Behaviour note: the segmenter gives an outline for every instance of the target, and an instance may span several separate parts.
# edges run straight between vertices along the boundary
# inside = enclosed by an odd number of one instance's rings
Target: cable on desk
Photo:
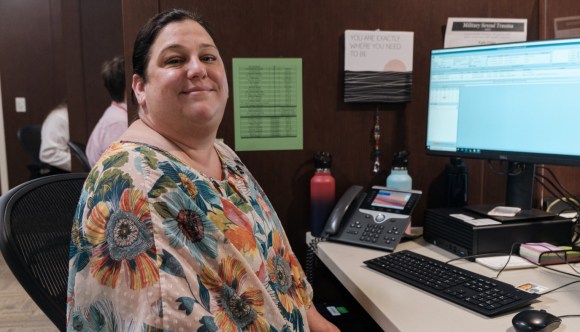
[[[538,265],[538,266],[548,270],[556,272],[570,276],[575,277],[580,277],[580,273],[579,275],[577,270],[575,270],[570,264],[572,263],[568,263],[568,265],[578,274],[574,274],[566,272],[552,268],[548,266]]]
[[[580,205],[571,193],[559,180],[555,174],[551,169],[541,165],[538,167],[545,170],[550,174],[554,181],[554,183],[546,176],[540,173],[535,174],[536,178],[540,178],[540,180],[545,180],[551,185],[554,190],[558,191],[560,197],[567,199],[563,202],[570,206],[578,212],[580,209]],[[543,181],[539,181],[541,185],[551,193],[555,198],[559,196],[551,192],[548,187]]]
[[[544,295],[560,289],[573,284],[578,283],[580,282],[580,280],[576,280],[571,282],[570,282],[566,284],[560,286],[544,292],[541,294]]]
[[[500,170],[496,170],[492,163],[492,160],[487,159],[487,163],[488,167],[491,171],[500,176],[516,176],[520,175],[523,171],[523,166],[520,164],[517,165],[517,169],[513,170],[510,170],[507,163],[502,160],[499,161],[500,165]],[[502,167],[506,169],[501,169]]]
[[[554,202],[560,201],[570,207],[572,211],[576,212],[575,220],[574,233],[571,243],[574,245],[580,240],[580,217],[580,203],[568,189],[560,182],[555,174],[551,169],[541,165],[539,167],[545,170],[550,174],[554,181],[540,173],[536,173],[535,177],[538,183],[542,185],[557,201]],[[546,210],[549,212],[553,202]],[[548,184],[551,186],[553,190],[547,185]],[[557,194],[553,192],[557,190]],[[566,211],[560,211],[560,213]]]
[[[476,258],[489,257],[493,257],[501,254],[505,255],[510,253],[502,252],[491,252],[493,253],[488,253],[478,254],[474,255],[462,256],[445,261],[446,264],[448,264],[455,261],[467,259]]]
[[[563,274],[575,277],[580,277],[580,272],[573,266],[571,262],[565,260],[565,263],[577,274],[574,274],[554,269],[548,266],[535,263],[530,261],[531,263],[536,265],[536,266]],[[474,255],[458,257],[458,258],[451,259],[445,262],[447,264],[457,260],[460,260],[474,258],[495,256],[499,254],[506,254],[502,252],[502,253],[496,252],[498,253],[490,253]],[[499,278],[500,275],[505,269],[508,265],[511,258],[514,254],[515,249],[517,245],[521,245],[521,243],[513,243],[510,250],[508,258],[506,262],[503,267],[499,270],[497,274],[494,278],[495,279]],[[559,257],[565,259],[561,257],[556,253]]]
[[[535,263],[530,261],[533,264],[539,267],[562,274],[574,277],[580,277],[580,271],[576,270],[572,263],[567,261],[565,263],[577,274],[574,274],[556,269],[552,268],[548,266]],[[495,256],[499,254],[506,254],[502,252],[503,253],[492,253],[480,254],[476,255],[464,256],[448,260],[444,263],[448,264],[454,261],[472,258],[486,257]],[[500,278],[499,276],[505,269],[509,263],[510,260],[514,253],[514,248],[515,250],[516,245],[521,245],[521,243],[513,243],[510,250],[509,254],[508,259],[502,268],[498,272],[494,279]],[[564,287],[568,285],[567,284],[557,288],[556,289]],[[574,283],[579,281],[575,281],[570,284]]]
[[[572,211],[576,212],[576,219],[580,211],[580,206],[577,200],[559,183],[557,179],[555,180],[560,187],[556,186],[552,180],[545,176],[538,173],[535,176],[536,180],[557,200],[553,202],[545,209],[549,212],[555,203],[555,202],[560,201],[565,204],[569,206]]]
[[[577,277],[580,276],[580,272],[577,270],[575,268],[572,264],[574,262],[570,262],[567,258],[566,252],[563,257],[561,256],[561,252],[550,250],[552,249],[539,243],[538,243],[534,245],[536,245],[542,247],[549,250],[548,252],[553,253],[559,258],[563,260],[577,275],[572,274],[554,269],[548,267],[543,265],[537,264],[536,265],[543,267],[549,270],[556,271],[558,271],[562,273]],[[575,250],[574,249],[568,250],[571,251]],[[568,252],[569,251],[567,250],[565,249],[567,253]]]
[[[559,180],[553,171],[549,168],[542,165],[538,165],[537,168],[541,168],[549,173],[552,179],[551,179],[545,175],[538,172],[535,173],[535,178],[539,184],[555,198],[562,202],[570,207],[572,211],[576,212],[573,238],[571,242],[573,245],[580,241],[580,203],[574,196]],[[522,169],[517,170],[514,174],[507,171],[496,171],[491,163],[491,160],[488,160],[488,165],[490,169],[500,175],[517,175],[521,173]],[[500,161],[500,165],[503,165],[504,161]],[[547,210],[549,213],[549,208]]]
[[[566,315],[556,316],[559,318],[569,318],[580,317],[580,315],[578,314],[568,314],[570,315]]]
[[[448,264],[454,261],[459,260],[473,258],[489,257],[496,256],[499,254],[506,254],[503,252],[499,253],[488,253],[475,255],[465,256],[460,257],[446,261],[445,263]],[[510,260],[514,253],[514,248],[522,243],[513,243],[510,250],[508,254],[509,255],[507,260],[503,267],[500,269],[494,279],[498,279],[500,275],[505,269],[508,265]]]
[[[314,283],[314,263],[317,251],[317,246],[319,242],[324,241],[323,238],[314,237],[308,244],[306,255],[305,273],[308,281],[312,286]]]

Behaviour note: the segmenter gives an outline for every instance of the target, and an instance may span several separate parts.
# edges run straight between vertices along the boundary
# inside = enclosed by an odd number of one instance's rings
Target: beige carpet
[[[5,332],[26,332],[37,331],[39,332],[58,331],[54,325],[34,303],[12,274],[5,262],[3,257],[0,253],[0,331]]]

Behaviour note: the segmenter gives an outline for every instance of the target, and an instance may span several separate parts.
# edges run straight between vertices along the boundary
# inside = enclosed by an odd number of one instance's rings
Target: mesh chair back
[[[14,188],[0,197],[0,248],[8,266],[19,282],[39,307],[61,331],[66,328],[66,301],[70,237],[73,218],[87,173],[67,173],[33,179]]]

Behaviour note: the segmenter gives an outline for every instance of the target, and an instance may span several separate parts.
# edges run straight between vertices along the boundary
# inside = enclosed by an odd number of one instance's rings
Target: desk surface
[[[490,318],[476,313],[367,268],[362,262],[366,260],[387,254],[387,252],[330,242],[320,242],[318,246],[317,255],[320,259],[385,331],[514,331],[511,320],[518,311]],[[580,282],[542,296],[526,308],[543,309],[557,316],[573,314],[580,314]],[[541,268],[503,271],[497,280],[516,285],[533,282],[552,289],[578,279]],[[444,261],[455,258],[456,256],[421,239],[399,244],[397,250],[409,250]],[[450,264],[494,278],[498,272],[472,262],[460,260]],[[562,318],[562,323],[556,331],[560,332],[571,331],[580,331],[580,317]],[[558,268],[570,273],[575,273],[569,266],[558,264]],[[576,263],[575,268],[580,270],[580,264]]]

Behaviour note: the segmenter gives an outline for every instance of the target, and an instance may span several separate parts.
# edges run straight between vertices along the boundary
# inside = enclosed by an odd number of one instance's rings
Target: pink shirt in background
[[[127,107],[126,103],[122,103],[112,102],[110,106],[107,108],[90,135],[88,143],[87,142],[86,152],[90,165],[93,166],[98,160],[102,154],[111,143],[117,140],[128,127]]]

